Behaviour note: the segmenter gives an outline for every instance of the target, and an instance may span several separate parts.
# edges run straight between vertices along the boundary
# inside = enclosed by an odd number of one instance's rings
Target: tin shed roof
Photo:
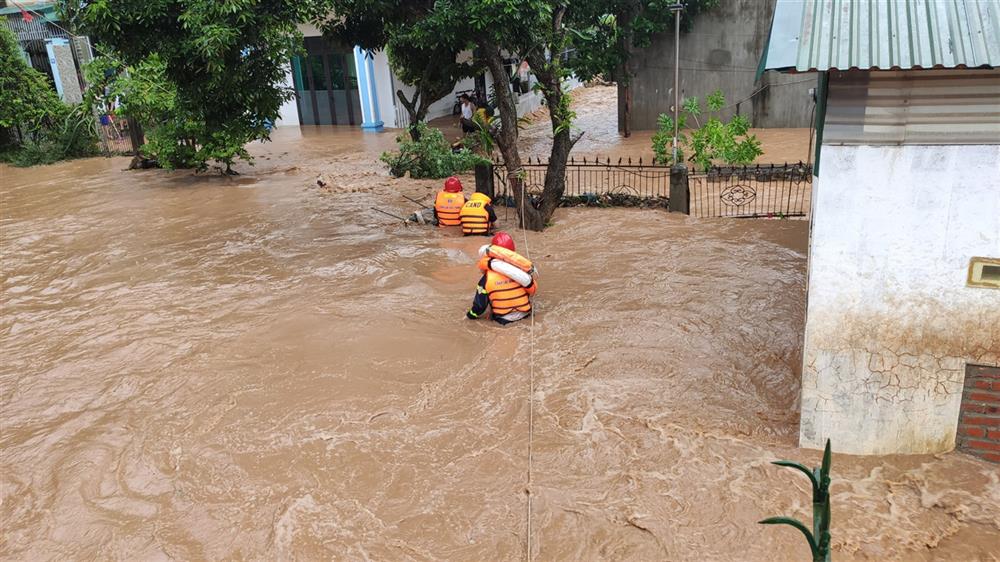
[[[1000,67],[1000,0],[777,0],[764,67],[768,69],[806,72],[813,71],[860,69],[867,70]]]

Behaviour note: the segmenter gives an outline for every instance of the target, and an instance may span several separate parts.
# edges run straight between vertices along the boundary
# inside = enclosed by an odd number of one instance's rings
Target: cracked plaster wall
[[[822,175],[815,183],[801,408],[800,445],[820,449],[828,437],[837,452],[857,454],[930,453],[953,449],[966,363],[1000,364],[1000,290],[966,287],[967,267],[972,256],[1000,257],[1000,146],[825,146],[821,147]]]

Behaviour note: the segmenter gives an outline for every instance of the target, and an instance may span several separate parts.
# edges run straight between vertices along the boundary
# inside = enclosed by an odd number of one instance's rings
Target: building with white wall
[[[786,72],[820,72],[817,96],[817,147],[809,257],[808,295],[802,379],[800,445],[819,449],[829,437],[836,452],[862,454],[949,452],[955,445],[961,411],[972,406],[986,412],[980,421],[1000,427],[1000,411],[995,403],[967,403],[965,374],[972,365],[1000,366],[1000,266],[1000,179],[1000,4],[991,1],[952,0],[924,3],[889,0],[875,2],[778,0],[765,67]]]
[[[384,128],[403,128],[409,125],[408,114],[396,96],[396,90],[402,90],[408,98],[414,89],[403,82],[393,73],[385,51],[367,52],[357,47],[338,46],[323,37],[320,30],[310,24],[300,24],[299,29],[304,35],[306,54],[290,61],[287,72],[286,84],[295,88],[296,96],[282,107],[278,126],[321,125],[347,125],[375,131]],[[458,94],[463,91],[478,91],[487,94],[492,86],[492,80],[487,70],[483,75],[459,81],[454,88],[454,94],[436,102],[431,106],[427,116],[428,121],[451,114]],[[525,93],[516,92],[519,114],[523,115],[540,107],[544,99],[540,93],[529,90]],[[571,88],[577,86],[578,82],[574,80],[567,85]]]

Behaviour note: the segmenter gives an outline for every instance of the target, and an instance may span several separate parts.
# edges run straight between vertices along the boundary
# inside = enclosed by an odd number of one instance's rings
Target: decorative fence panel
[[[807,216],[811,201],[812,165],[801,163],[778,165],[773,164],[737,167],[714,166],[706,170],[688,170],[686,177],[688,202],[691,215],[703,218],[728,217],[742,218]],[[670,195],[671,167],[638,160],[573,158],[566,164],[566,186],[562,201],[567,205],[588,204],[599,205],[668,206]],[[521,166],[526,193],[534,199],[542,193],[548,161],[528,158]],[[513,196],[508,185],[506,166],[501,162],[493,162],[495,202],[513,206]],[[685,194],[684,183],[680,183],[680,193]],[[686,180],[681,173],[680,182]],[[688,208],[681,204],[679,210]]]
[[[688,185],[691,215],[699,217],[734,217],[739,218],[807,216],[811,202],[812,165],[800,163],[796,164],[747,166],[741,167],[713,167],[700,172],[694,171],[688,175]]]
[[[602,201],[613,204],[626,201],[641,201],[666,204],[669,196],[670,178],[670,166],[657,165],[640,159],[635,161],[623,158],[618,160],[590,158],[572,158],[567,162],[564,198],[565,203],[598,203]],[[544,187],[544,180],[548,167],[548,162],[541,159],[528,158],[522,165],[526,193],[532,196],[540,195]],[[493,167],[495,176],[496,198],[501,203],[510,201],[513,197],[507,182],[507,170],[503,162],[494,162]]]

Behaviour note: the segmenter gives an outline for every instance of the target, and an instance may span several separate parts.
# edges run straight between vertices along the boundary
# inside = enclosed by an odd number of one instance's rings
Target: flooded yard
[[[540,273],[533,338],[528,322],[503,327],[463,318],[474,294],[476,250],[483,240],[399,223],[368,209],[374,206],[399,214],[416,210],[401,194],[429,201],[439,182],[391,179],[375,159],[394,137],[339,129],[281,129],[270,144],[252,146],[258,164],[233,178],[156,170],[123,172],[127,159],[91,159],[32,169],[0,168],[0,214],[2,303],[0,555],[3,559],[512,560],[525,559],[529,376],[534,361],[533,560],[806,560],[809,552],[797,531],[755,524],[766,516],[792,515],[809,520],[807,480],[768,462],[782,457],[817,464],[819,452],[797,449],[799,384],[805,301],[807,221],[701,220],[650,209],[561,209],[547,232],[526,234]],[[1000,476],[996,467],[963,454],[859,457],[833,455],[833,540],[835,560],[997,560],[1000,537]],[[603,149],[599,130],[581,140],[580,154]],[[504,228],[514,229],[513,215],[500,210]],[[332,187],[316,188],[318,174]]]

